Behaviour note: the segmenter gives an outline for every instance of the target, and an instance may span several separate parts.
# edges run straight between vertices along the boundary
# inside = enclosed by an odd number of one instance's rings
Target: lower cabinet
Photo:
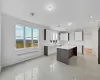
[[[55,45],[53,46],[44,46],[44,55],[48,56],[49,55],[56,53],[57,53],[57,47],[59,46]]]

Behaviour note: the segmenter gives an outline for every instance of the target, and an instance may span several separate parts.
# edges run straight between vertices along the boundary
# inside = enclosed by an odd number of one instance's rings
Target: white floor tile
[[[56,53],[55,55],[47,56],[49,57],[44,56],[36,59],[34,59],[27,61],[11,66],[4,68],[3,69],[1,73],[0,74],[0,80],[100,80],[100,65],[97,64],[97,58],[94,56],[85,55],[85,56],[72,57],[69,62],[71,64],[67,65],[65,64],[57,61],[56,58]]]

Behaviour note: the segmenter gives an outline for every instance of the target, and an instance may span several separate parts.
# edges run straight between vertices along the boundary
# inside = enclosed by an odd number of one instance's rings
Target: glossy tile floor
[[[1,74],[0,72],[0,80],[100,80],[100,65],[97,64],[96,57],[94,56],[89,56],[87,55],[83,56],[81,55],[77,57],[72,57],[70,60],[70,65],[67,65],[60,62],[56,61],[56,53],[55,55],[51,55],[47,57],[45,56],[30,60],[24,62],[11,66],[4,68],[3,69]]]

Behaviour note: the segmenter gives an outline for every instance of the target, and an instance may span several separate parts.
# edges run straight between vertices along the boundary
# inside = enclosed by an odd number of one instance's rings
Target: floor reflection
[[[99,66],[96,62],[96,56],[90,56],[86,55],[82,56],[73,57],[69,60],[70,62],[70,64],[68,65],[62,63],[58,61],[57,62],[56,55],[52,55],[47,57],[42,57],[35,59],[24,62],[20,64],[18,64],[8,67],[4,68],[0,74],[0,80],[100,80],[100,64]]]
[[[18,74],[15,79],[16,80],[37,80],[38,71],[38,67],[35,67],[37,68],[33,68],[32,70],[29,70],[23,73]]]
[[[55,72],[55,69],[57,61],[53,60],[53,62],[54,63],[50,64],[50,70],[51,72]]]

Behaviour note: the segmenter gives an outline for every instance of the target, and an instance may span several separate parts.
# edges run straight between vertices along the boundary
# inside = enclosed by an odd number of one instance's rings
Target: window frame
[[[36,29],[38,30],[38,47],[34,47],[33,44],[34,43],[33,40],[33,30],[32,31],[32,47],[35,48],[39,48],[39,28],[34,27],[34,28],[31,28],[34,29],[35,28]]]
[[[14,46],[16,50],[20,50],[25,48],[25,32],[24,33],[23,31],[24,35],[23,33],[24,37],[23,36],[24,40],[23,38],[24,42],[23,40],[24,44],[24,48],[16,48],[16,27],[17,25],[15,25],[14,30],[15,35],[14,33],[15,37],[15,46]],[[24,27],[23,25],[18,25],[19,26],[23,26]],[[25,31],[25,27],[24,29],[24,31]]]
[[[33,39],[32,34],[33,30],[32,29],[34,28],[30,27],[24,27],[24,35],[25,33],[24,38],[25,41],[24,48],[30,48],[34,45],[32,45],[33,41],[32,43],[32,37]],[[28,39],[25,39],[29,37],[26,37],[26,28],[31,28],[31,37],[28,38],[31,38],[31,47],[26,47],[26,40]]]
[[[14,33],[15,37],[15,47],[14,45],[16,51],[17,50],[21,50],[30,49],[34,48],[33,49],[39,48],[39,28],[35,27],[28,27],[30,28],[31,28],[32,32],[31,30],[32,42],[32,46],[30,47],[26,47],[25,43],[26,45],[25,41],[26,41],[25,37],[26,39],[25,34],[25,27],[27,27],[27,26],[22,25],[18,24],[16,25],[15,24],[14,31],[15,35]],[[24,48],[16,48],[16,28],[17,25],[22,26],[24,27]],[[38,47],[33,47],[33,30],[34,28],[38,30]]]

